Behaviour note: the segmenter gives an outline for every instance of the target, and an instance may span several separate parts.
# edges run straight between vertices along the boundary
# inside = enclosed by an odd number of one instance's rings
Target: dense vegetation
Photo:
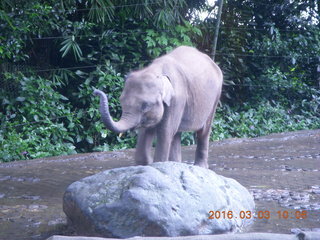
[[[0,161],[8,161],[82,152],[109,150],[135,147],[135,131],[119,136],[105,129],[101,123],[98,108],[98,99],[92,95],[93,88],[98,88],[108,92],[113,116],[120,117],[121,111],[118,101],[126,73],[146,65],[154,58],[180,45],[192,45],[209,54],[211,53],[217,6],[212,6],[204,0],[162,0],[158,1],[138,0],[70,0],[64,1],[42,0],[2,0],[0,7]],[[233,137],[253,137],[276,132],[320,128],[320,75],[320,28],[319,23],[320,1],[284,0],[224,0],[217,54],[215,58],[225,74],[225,83],[221,105],[218,110],[213,127],[212,140]],[[193,139],[191,134],[183,134],[183,144],[193,144]]]

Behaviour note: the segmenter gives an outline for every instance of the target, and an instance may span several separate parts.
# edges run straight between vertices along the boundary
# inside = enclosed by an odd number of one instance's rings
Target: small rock
[[[290,208],[297,210],[301,209],[301,206],[297,205],[294,205]]]
[[[311,204],[310,207],[312,210],[320,210],[320,204],[316,203],[317,204]]]
[[[62,224],[66,224],[67,223],[65,219],[61,218],[57,218],[59,219],[52,220],[48,222],[48,226],[52,226]]]
[[[28,200],[33,200],[34,201],[39,200],[42,198],[40,196],[36,196],[22,195],[22,198]]]
[[[41,205],[33,204],[29,206],[28,209],[30,212],[38,212],[48,208],[49,207],[45,205]]]
[[[2,176],[4,177],[0,177],[0,181],[6,181],[11,179],[11,176]]]
[[[294,169],[292,167],[286,166],[285,165],[285,170],[288,171],[292,171]]]
[[[298,195],[294,195],[293,194],[292,199],[296,201],[301,200],[301,197]]]
[[[312,189],[312,193],[316,194],[320,194],[320,189]]]
[[[281,198],[288,198],[289,196],[289,192],[285,192],[281,194]]]
[[[310,205],[303,205],[302,204],[301,209],[308,210],[310,209]]]
[[[296,234],[300,233],[301,231],[302,233],[302,230],[298,228],[293,228],[292,230],[291,228],[291,233]]]

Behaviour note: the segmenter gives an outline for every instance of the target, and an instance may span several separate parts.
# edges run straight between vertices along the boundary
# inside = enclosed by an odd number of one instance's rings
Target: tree
[[[249,86],[269,85],[262,76],[266,76],[273,69],[278,69],[282,72],[292,76],[294,71],[302,84],[306,84],[313,87],[317,86],[317,79],[314,77],[318,62],[318,57],[320,53],[319,44],[319,18],[317,4],[313,1],[255,1],[257,0],[244,1],[226,0],[223,9],[221,27],[221,34],[219,40],[217,61],[221,62],[226,76],[226,83],[237,85],[227,87],[227,94],[231,97],[243,102],[257,96],[256,87]],[[210,49],[211,39],[215,18],[208,18],[199,25],[203,30],[205,36],[202,38],[210,40],[199,45],[204,49]],[[292,81],[290,84],[299,84]]]

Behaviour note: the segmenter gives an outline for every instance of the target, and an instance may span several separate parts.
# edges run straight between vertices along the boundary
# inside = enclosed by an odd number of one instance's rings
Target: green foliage
[[[225,91],[223,100],[231,106],[235,103],[256,101],[256,97],[257,86],[268,85],[273,90],[284,83],[278,83],[267,81],[266,76],[275,69],[283,73],[287,78],[288,91],[291,90],[295,91],[298,89],[292,89],[290,81],[295,77],[299,80],[301,84],[305,84],[310,87],[317,87],[318,83],[316,70],[319,63],[318,57],[320,54],[319,40],[320,41],[319,21],[320,19],[317,4],[303,1],[262,1],[250,0],[245,2],[232,0],[225,3],[223,9],[221,25],[221,34],[219,35],[218,50],[216,60],[224,71],[225,83],[229,84]],[[215,22],[215,18],[208,17],[205,21],[198,23],[203,32],[203,37],[198,40],[202,49],[210,49],[212,38],[212,26]],[[277,85],[270,85],[273,83]]]
[[[3,4],[2,10],[0,6],[0,25],[1,29],[0,40],[1,44],[0,51],[0,60],[12,62],[17,62],[26,61],[32,57],[35,52],[32,51],[39,41],[35,41],[30,38],[40,38],[49,34],[51,34],[65,28],[61,27],[66,23],[66,14],[62,14],[54,10],[56,6],[49,3],[41,3],[37,1],[12,1],[12,6],[6,7],[10,5]]]
[[[181,144],[185,146],[192,145],[196,143],[195,138],[195,134],[192,132],[183,132],[181,135]]]
[[[4,81],[13,82],[18,84],[17,88],[20,91],[15,95],[7,95],[1,88],[0,97],[1,106],[2,110],[0,116],[1,121],[0,136],[0,143],[2,151],[0,151],[0,160],[7,161],[44,157],[60,154],[71,154],[76,152],[72,136],[75,125],[78,121],[73,115],[70,110],[70,106],[67,102],[67,98],[60,94],[55,90],[57,86],[51,82],[42,78],[28,77],[21,75],[17,76],[6,74]]]
[[[91,6],[88,16],[91,21],[95,21],[105,23],[108,19],[110,22],[113,18],[114,14],[114,10],[113,3],[109,0],[90,0],[88,1]]]
[[[81,152],[121,149],[135,146],[136,132],[130,132],[120,136],[106,129],[101,122],[98,103],[99,99],[91,94],[96,87],[108,93],[111,113],[117,120],[121,114],[119,99],[123,86],[125,74],[132,70],[145,66],[156,56],[165,53],[174,47],[183,44],[192,45],[191,36],[197,29],[182,20],[182,14],[188,11],[185,0],[173,1],[161,1],[151,4],[145,1],[132,3],[126,0],[116,2],[110,1],[91,0],[79,2],[74,0],[41,2],[37,0],[31,1],[7,1],[0,5],[1,44],[0,48],[1,68],[3,72],[0,76],[0,84],[4,87],[1,93],[1,145],[5,146],[0,159],[7,161]],[[190,6],[199,4],[188,0]],[[58,69],[48,72],[41,69]],[[148,45],[152,41],[156,46]],[[166,28],[175,24],[174,28]]]
[[[47,123],[43,123],[37,127],[19,127],[19,131],[18,133],[14,127],[9,127],[4,130],[0,130],[0,145],[4,148],[0,153],[0,158],[3,162],[7,162],[17,160],[40,158],[58,155],[76,154],[75,147],[72,143],[68,142],[69,138],[67,129],[61,124],[57,124],[50,122]],[[56,139],[53,138],[55,135]]]
[[[64,57],[72,50],[74,54],[74,56],[76,60],[82,58],[82,52],[79,46],[75,40],[75,36],[70,36],[72,37],[68,37],[61,43],[62,47],[60,50],[60,52],[63,52],[62,57]]]
[[[211,140],[217,140],[234,137],[256,137],[276,133],[291,131],[310,129],[316,129],[320,128],[320,112],[318,108],[320,104],[320,91],[313,90],[318,94],[317,98],[314,94],[314,98],[311,102],[304,100],[302,100],[299,105],[295,105],[290,108],[286,108],[278,102],[272,101],[273,102],[265,101],[259,102],[255,105],[249,104],[251,105],[245,104],[242,108],[238,107],[234,109],[226,105],[224,105],[218,109],[213,126],[213,131],[211,136]]]
[[[0,2],[0,121],[0,161],[8,161],[82,152],[102,151],[135,147],[137,133],[133,131],[120,136],[106,129],[101,122],[98,103],[99,99],[91,94],[95,88],[105,91],[109,96],[111,114],[118,120],[121,115],[119,97],[123,87],[125,75],[131,71],[145,66],[155,58],[181,45],[197,46],[202,51],[210,53],[216,19],[212,13],[205,20],[197,19],[200,10],[216,12],[216,5],[210,7],[206,0],[168,0],[154,1],[140,0],[136,1],[126,0],[43,1],[37,0],[27,1],[5,0]],[[222,100],[223,106],[218,110],[211,139],[221,139],[231,137],[254,137],[275,132],[314,128],[319,128],[319,109],[320,101],[318,69],[320,52],[319,3],[315,1],[263,1],[253,0],[243,1],[229,0],[224,2],[218,48],[216,59],[224,73],[225,83]],[[182,133],[182,142],[185,145],[195,144],[193,133]]]
[[[79,150],[85,152],[104,149],[114,149],[115,141],[113,140],[117,139],[117,135],[109,130],[106,130],[101,120],[99,109],[99,98],[98,98],[92,94],[95,87],[108,93],[110,112],[116,118],[120,117],[121,110],[119,100],[124,81],[122,77],[115,70],[108,62],[104,67],[100,67],[89,73],[78,71],[77,75],[85,81],[79,85],[78,92],[74,97],[77,101],[74,107],[77,108],[78,116],[81,122],[80,126],[81,129],[76,140]]]
[[[151,29],[147,30],[147,35],[145,39],[147,44],[149,56],[155,58],[159,56],[164,53],[172,51],[175,47],[183,45],[194,46],[190,36],[196,35],[197,36],[201,36],[201,31],[197,28],[186,22],[185,21],[185,25],[178,25],[170,30],[166,31],[156,31]]]

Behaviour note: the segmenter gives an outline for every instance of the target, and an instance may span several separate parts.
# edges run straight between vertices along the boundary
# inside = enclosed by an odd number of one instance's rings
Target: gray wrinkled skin
[[[208,156],[208,146],[212,122],[221,93],[223,78],[220,68],[206,55],[191,47],[181,46],[169,53],[156,59],[147,67],[137,71],[131,72],[126,79],[125,85],[120,98],[122,113],[121,119],[117,122],[113,121],[109,111],[108,99],[105,93],[99,90],[95,90],[94,94],[100,97],[100,110],[103,122],[109,130],[117,132],[124,132],[133,128],[138,128],[139,131],[135,158],[137,165],[147,165],[154,161],[174,161],[181,162],[181,132],[186,131],[192,131],[196,133],[197,137],[197,147],[195,157],[195,165],[208,168],[207,160]],[[158,139],[157,140],[154,159],[151,155],[151,149],[154,138]]]
[[[109,170],[100,173],[83,179],[70,185],[64,196],[64,210],[70,223],[76,230],[78,234],[108,237],[115,237],[126,238],[136,236],[176,236],[214,234],[241,231],[243,227],[251,223],[252,219],[240,219],[239,215],[240,211],[254,211],[255,206],[253,198],[247,190],[235,180],[218,175],[207,169],[181,163],[169,162],[153,163],[148,166],[138,166],[121,168]],[[233,211],[233,218],[209,219],[209,213],[211,211]]]

